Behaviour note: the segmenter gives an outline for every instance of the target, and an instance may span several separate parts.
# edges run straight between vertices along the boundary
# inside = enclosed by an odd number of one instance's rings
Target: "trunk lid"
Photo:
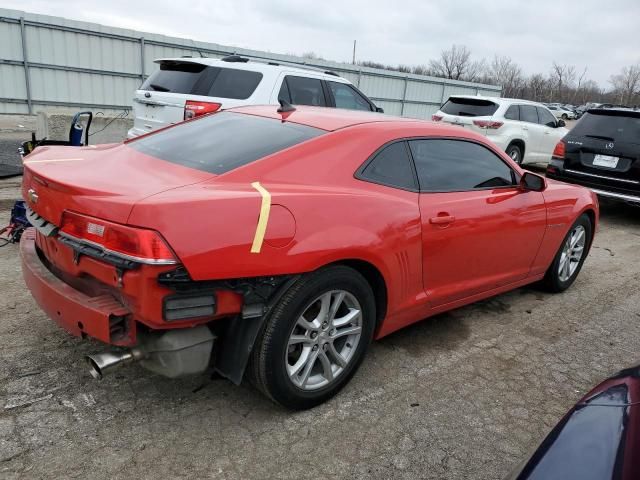
[[[184,118],[184,109],[186,101],[186,95],[167,92],[152,92],[141,90],[137,90],[133,100],[134,128],[140,133],[152,131],[163,127],[167,125],[181,122]]]
[[[163,161],[137,151],[124,144],[83,147],[40,147],[24,159],[24,170],[22,193],[30,208],[49,222],[59,226],[64,209],[123,224],[127,221],[133,207],[136,203],[154,194],[213,178],[213,174]]]

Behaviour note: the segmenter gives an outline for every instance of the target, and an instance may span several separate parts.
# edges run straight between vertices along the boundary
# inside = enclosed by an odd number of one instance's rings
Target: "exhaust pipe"
[[[162,333],[140,335],[138,346],[127,350],[117,350],[103,353],[88,355],[85,358],[89,366],[89,372],[93,378],[100,380],[109,372],[117,367],[139,361],[142,367],[161,375],[172,378],[188,375],[199,374],[205,371],[209,365],[213,344],[215,337],[206,325],[170,331]]]
[[[89,372],[93,378],[101,380],[106,373],[120,366],[131,363],[145,358],[146,354],[141,349],[129,349],[131,350],[100,353],[84,356],[89,366]]]

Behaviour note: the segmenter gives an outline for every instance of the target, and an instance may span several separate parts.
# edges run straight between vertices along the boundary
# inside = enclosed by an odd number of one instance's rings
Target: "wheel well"
[[[362,260],[350,259],[340,261],[333,264],[334,265],[338,264],[347,266],[357,271],[366,279],[374,293],[376,308],[376,327],[378,327],[386,315],[387,305],[387,291],[386,284],[382,275],[376,267],[370,263]]]
[[[517,140],[512,140],[508,146],[507,147],[507,151],[510,146],[515,145],[519,147],[521,151],[522,157],[524,157],[525,151],[525,145],[524,141],[520,139],[515,139]]]
[[[592,244],[595,237],[595,231],[596,227],[595,222],[595,213],[593,210],[589,209],[584,212],[589,218],[591,225],[591,237],[589,240],[589,251],[590,249]]]

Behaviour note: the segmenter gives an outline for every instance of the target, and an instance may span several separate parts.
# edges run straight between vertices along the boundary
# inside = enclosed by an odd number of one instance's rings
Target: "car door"
[[[522,128],[527,137],[525,148],[524,162],[538,162],[544,160],[544,156],[541,151],[544,140],[544,129],[539,124],[539,122],[536,105],[520,105],[520,119],[522,123]]]
[[[543,196],[540,192],[524,191],[518,187],[519,176],[499,154],[482,144],[460,139],[416,139],[408,141],[420,184],[419,204],[421,213],[423,252],[423,283],[432,308],[521,280],[527,277],[546,229],[546,209]]]
[[[558,122],[554,116],[544,107],[536,107],[540,124],[542,128],[543,132],[540,150],[541,160],[548,162],[550,161],[553,151],[558,142],[564,137],[568,130],[558,126]]]

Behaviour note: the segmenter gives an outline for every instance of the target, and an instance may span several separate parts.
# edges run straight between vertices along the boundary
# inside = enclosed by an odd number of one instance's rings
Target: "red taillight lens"
[[[557,158],[564,159],[565,155],[565,144],[563,141],[559,141],[553,150],[552,157]]]
[[[432,117],[432,121],[434,122],[438,122],[442,120],[443,118],[442,116],[433,114]]]
[[[481,128],[490,129],[496,129],[500,128],[503,124],[503,122],[486,120],[473,120],[473,124]]]
[[[186,120],[202,115],[215,112],[219,110],[222,104],[219,103],[207,102],[187,100],[185,105],[184,112],[184,120]]]
[[[123,256],[142,263],[159,264],[172,264],[177,263],[176,257],[157,231],[126,226],[79,214],[65,211],[62,218],[61,235],[67,234],[77,240],[90,242],[114,254]]]

